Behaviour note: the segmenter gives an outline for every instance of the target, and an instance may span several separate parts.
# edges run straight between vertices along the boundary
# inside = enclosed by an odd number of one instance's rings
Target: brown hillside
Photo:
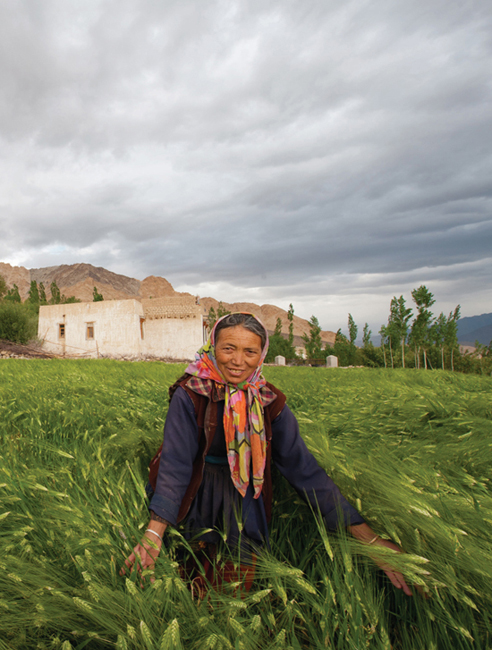
[[[93,278],[89,277],[77,283],[69,286],[63,285],[59,285],[61,293],[67,297],[74,296],[83,302],[92,302],[94,286],[96,286],[98,293],[102,294],[105,300],[115,300],[135,298],[137,296],[129,294],[124,290],[115,288],[113,285],[99,281],[95,281]],[[46,286],[48,299],[50,295],[49,286]]]
[[[152,298],[170,296],[174,295],[176,293],[170,283],[166,279],[156,276],[149,276],[141,282],[139,290],[139,296],[142,298]]]
[[[260,306],[253,303],[228,303],[222,302],[223,308],[229,311],[246,311],[251,312],[258,316],[271,333],[275,330],[277,318],[280,318],[282,323],[282,333],[287,334],[288,332],[289,323],[286,311],[273,305],[267,304]],[[306,320],[294,315],[294,336],[300,337],[304,334],[309,335],[309,322]],[[204,308],[208,312],[212,306],[216,312],[220,302],[213,298],[207,297],[200,299],[200,303]],[[328,331],[321,331],[321,337],[323,342],[334,345],[336,333]],[[294,342],[300,344],[297,340]]]
[[[11,266],[10,264],[0,262],[0,274],[4,279],[9,289],[15,284],[18,286],[20,295],[22,300],[26,300],[30,285],[30,271],[24,267]]]
[[[97,286],[98,290],[106,299],[121,299],[138,296],[141,282],[129,277],[111,272],[101,267],[95,267],[89,264],[75,264],[50,267],[38,269],[31,269],[31,280],[43,283],[48,293],[51,282],[55,281],[61,292],[67,296],[74,296],[82,300],[92,300],[93,287]],[[103,288],[107,290],[105,294]]]

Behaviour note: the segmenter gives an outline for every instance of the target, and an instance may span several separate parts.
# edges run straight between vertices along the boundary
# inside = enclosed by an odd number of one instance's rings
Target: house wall
[[[196,351],[203,345],[203,318],[199,307],[192,304],[182,305],[179,312],[173,301],[165,308],[165,299],[154,300],[151,308],[145,309],[141,302],[131,299],[125,300],[106,301],[44,306],[40,306],[38,336],[43,342],[43,349],[60,355],[88,357],[106,356],[113,357],[167,357],[173,359],[193,359]],[[87,325],[93,323],[94,331],[94,339],[87,338]],[[64,325],[65,337],[60,339],[60,325]]]
[[[130,355],[139,356],[141,352],[140,319],[143,315],[143,307],[137,300],[118,300],[46,306],[40,306],[38,336],[43,342],[43,349],[58,354],[65,354],[69,356],[96,356],[100,355],[117,357]],[[87,338],[87,323],[93,323],[95,337],[91,340]],[[59,324],[65,324],[65,339],[59,338]]]
[[[144,338],[142,342],[142,351],[147,356],[169,357],[175,359],[194,359],[195,353],[203,344],[203,333],[202,318],[201,314],[186,318],[170,318],[146,319],[144,323]]]
[[[196,352],[204,343],[202,311],[193,295],[178,295],[155,299],[143,299],[142,304],[145,318],[143,349],[147,356],[156,356],[180,359],[193,359]]]

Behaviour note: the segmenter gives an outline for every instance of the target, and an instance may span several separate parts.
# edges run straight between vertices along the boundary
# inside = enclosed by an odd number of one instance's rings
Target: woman
[[[142,569],[152,567],[162,545],[162,538],[168,525],[184,522],[185,537],[197,539],[213,561],[214,548],[225,536],[229,547],[239,547],[246,565],[252,566],[256,554],[268,543],[268,523],[271,506],[271,486],[270,459],[305,500],[321,512],[328,527],[333,530],[344,525],[352,535],[363,543],[384,546],[400,552],[399,546],[377,536],[360,515],[344,498],[335,484],[319,466],[301,438],[297,421],[285,402],[285,396],[262,377],[262,365],[268,349],[268,334],[262,323],[250,313],[233,313],[218,320],[207,343],[197,353],[195,362],[189,365],[185,375],[171,388],[172,397],[165,425],[162,452],[156,463],[157,479],[149,506],[151,519],[143,538],[125,562],[126,567],[132,570],[137,558]],[[402,575],[386,565],[380,565],[396,588],[401,588],[408,596],[412,594]]]

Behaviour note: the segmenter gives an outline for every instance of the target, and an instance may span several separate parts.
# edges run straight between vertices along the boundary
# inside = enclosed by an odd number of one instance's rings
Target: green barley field
[[[148,522],[144,490],[147,463],[160,443],[167,406],[167,388],[181,373],[184,366],[110,361],[8,360],[0,361],[0,649],[201,649],[299,649],[303,648],[456,650],[492,648],[492,379],[444,372],[352,369],[266,368],[266,377],[284,391],[299,420],[305,440],[322,465],[377,532],[398,542],[408,552],[393,559],[410,581],[429,593],[408,598],[395,589],[367,555],[367,549],[342,534],[327,533],[317,517],[278,475],[276,481],[271,553],[261,558],[254,587],[246,596],[238,587],[220,593],[210,590],[203,600],[197,600],[180,577],[174,557],[181,540],[179,529],[170,531],[167,550],[157,562],[152,585],[148,575],[143,590],[135,577],[119,577],[119,568]]]

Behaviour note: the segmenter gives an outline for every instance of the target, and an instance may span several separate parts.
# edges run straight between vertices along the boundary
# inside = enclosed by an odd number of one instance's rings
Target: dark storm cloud
[[[137,277],[161,274],[178,286],[203,293],[223,289],[225,300],[253,295],[258,302],[288,301],[290,296],[323,320],[345,312],[350,297],[369,311],[417,283],[433,282],[446,300],[468,286],[467,299],[472,310],[488,312],[492,197],[491,111],[492,11],[486,3],[471,5],[432,0],[396,4],[388,0],[336,2],[184,1],[88,0],[78,5],[60,0],[3,4],[0,10],[0,206],[1,216],[0,260],[32,267],[86,261]],[[322,296],[331,306],[323,312]]]

